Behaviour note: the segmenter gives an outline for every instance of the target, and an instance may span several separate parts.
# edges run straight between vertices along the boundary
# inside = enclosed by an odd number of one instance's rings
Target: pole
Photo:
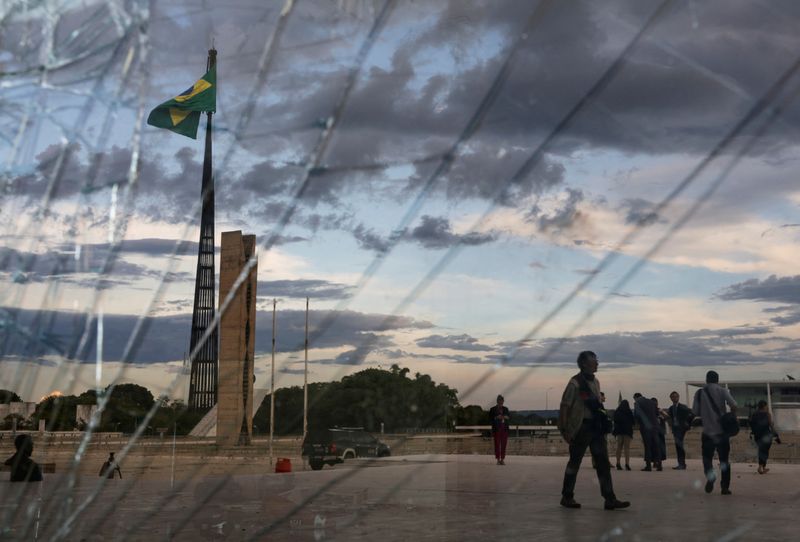
[[[303,434],[304,440],[307,435],[308,427],[307,417],[308,409],[308,383],[307,379],[308,373],[308,339],[309,317],[309,299],[307,296],[306,301],[305,330],[305,339],[304,344],[305,352],[304,359],[305,363],[304,368],[304,404],[303,411],[304,415],[303,420]]]
[[[215,227],[214,223],[215,209],[215,187],[213,173],[212,148],[212,112],[207,112],[207,120],[201,194],[202,204],[200,234],[199,239],[190,343],[190,352],[194,352],[199,345],[199,349],[191,362],[188,403],[189,410],[204,410],[212,408],[217,401],[218,367],[218,325],[214,328],[212,333],[204,343],[199,344],[201,338],[215,317]],[[208,51],[207,70],[216,66],[217,51],[213,47]]]
[[[175,421],[174,424],[173,438],[172,449],[171,473],[171,489],[175,488],[174,487],[175,462],[176,440],[176,427],[177,423]]]
[[[274,298],[273,301],[272,339],[271,371],[270,394],[270,434],[269,438],[270,460],[270,465],[273,465],[273,446],[274,424],[274,412],[275,400],[274,391],[275,369],[276,328],[276,301]]]

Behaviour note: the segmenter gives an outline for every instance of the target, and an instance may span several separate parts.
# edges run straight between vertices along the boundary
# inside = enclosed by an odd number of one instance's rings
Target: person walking
[[[656,405],[652,400],[648,399],[638,392],[634,394],[634,418],[638,424],[640,433],[644,447],[644,456],[645,466],[641,471],[653,471],[653,465],[658,472],[662,470],[658,438],[658,418]]]
[[[570,379],[563,393],[559,410],[558,427],[562,437],[569,446],[569,460],[565,469],[560,506],[575,509],[582,507],[573,497],[579,468],[588,447],[593,458],[602,496],[605,500],[604,509],[609,510],[627,508],[631,502],[618,500],[614,493],[605,435],[609,432],[609,420],[600,400],[600,384],[595,375],[598,369],[598,359],[595,353],[590,351],[584,351],[579,354],[577,361],[580,372]]]
[[[508,408],[504,406],[504,399],[502,395],[498,395],[496,401],[496,405],[490,409],[489,414],[491,420],[492,432],[494,443],[495,454],[497,465],[505,465],[504,459],[506,454],[507,443],[509,434],[509,426],[510,412]]]
[[[768,409],[768,405],[766,401],[760,400],[757,405],[757,411],[751,416],[750,425],[753,438],[758,448],[758,474],[764,474],[768,472],[767,464],[769,453],[773,440],[780,445],[780,438],[774,429],[771,414]]]
[[[716,475],[713,465],[714,452],[718,454],[720,463],[721,481],[721,494],[730,496],[731,467],[729,462],[730,444],[730,438],[723,428],[722,421],[726,405],[730,408],[730,412],[735,414],[737,405],[729,390],[719,385],[719,374],[713,370],[706,373],[706,385],[695,393],[692,411],[701,419],[702,427],[701,445],[704,471],[706,476],[705,492],[709,494],[713,491]]]
[[[691,424],[694,418],[694,414],[689,407],[679,402],[680,396],[677,391],[672,391],[669,396],[672,403],[668,410],[670,425],[675,445],[677,461],[677,466],[673,467],[673,470],[686,470],[686,457],[684,441],[686,434],[691,427]]]
[[[108,458],[101,467],[99,474],[100,478],[104,476],[109,479],[113,479],[117,473],[122,480],[122,476],[120,466],[116,462],[114,455],[114,452],[110,452]]]
[[[623,450],[625,455],[625,469],[630,472],[630,445],[633,437],[634,415],[627,400],[623,400],[614,413],[614,423],[613,434],[616,439],[616,470],[622,470],[620,461]]]
[[[14,444],[17,452],[5,461],[5,465],[10,466],[10,482],[40,482],[44,480],[39,466],[31,457],[33,450],[33,441],[30,435],[26,434],[20,434],[15,437]]]

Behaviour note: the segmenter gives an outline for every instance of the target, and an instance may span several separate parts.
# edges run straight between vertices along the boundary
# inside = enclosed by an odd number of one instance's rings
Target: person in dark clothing
[[[692,411],[701,419],[702,425],[701,447],[704,469],[706,476],[705,492],[709,494],[713,491],[716,475],[713,465],[714,452],[718,454],[720,463],[721,483],[721,495],[730,495],[731,469],[729,460],[730,448],[730,438],[721,426],[726,404],[732,413],[736,412],[737,404],[728,389],[719,385],[719,375],[714,371],[708,371],[706,378],[706,385],[695,393]]]
[[[30,435],[26,434],[21,434],[16,436],[14,443],[16,450],[15,454],[5,461],[5,465],[11,466],[10,482],[41,482],[43,478],[39,465],[31,459],[33,448],[33,441]]]
[[[674,390],[670,395],[670,399],[672,403],[668,410],[670,425],[674,440],[678,465],[672,468],[675,470],[686,470],[685,449],[684,440],[687,432],[691,427],[692,420],[694,419],[694,414],[686,405],[679,403],[680,395]]]
[[[753,438],[758,448],[758,474],[766,474],[770,470],[766,467],[770,449],[773,441],[780,443],[780,439],[774,429],[771,415],[768,409],[768,405],[766,401],[760,400],[757,406],[758,410],[751,416],[750,425]]]
[[[625,453],[625,469],[630,471],[630,445],[633,436],[634,416],[629,404],[628,400],[623,400],[614,413],[614,423],[613,434],[616,438],[617,443],[616,452],[616,466],[617,470],[622,470],[620,462],[623,449]]]
[[[498,465],[505,465],[504,461],[509,433],[509,425],[510,413],[508,408],[504,406],[504,399],[502,395],[498,395],[496,405],[491,408],[489,412],[489,416],[491,421],[493,440],[494,440],[495,456]]]
[[[662,471],[662,466],[658,438],[658,419],[657,408],[655,404],[652,400],[646,398],[639,393],[634,393],[634,415],[635,419],[638,424],[644,447],[644,453],[645,467],[641,470],[646,471],[652,471],[654,465],[657,471]]]
[[[656,408],[658,425],[657,426],[657,435],[659,450],[659,457],[662,462],[667,459],[666,448],[666,421],[668,417],[667,413],[661,409],[658,408],[658,400],[654,396],[651,400],[654,404]]]
[[[99,476],[101,477],[105,476],[109,479],[114,479],[115,475],[118,474],[120,479],[122,478],[121,470],[119,465],[117,464],[114,456],[114,452],[110,452],[107,460],[103,464],[100,469]]]
[[[588,447],[593,458],[602,496],[605,500],[604,509],[612,510],[630,507],[630,502],[617,500],[613,488],[610,465],[606,443],[606,424],[602,417],[607,415],[600,401],[600,384],[595,375],[598,368],[598,360],[595,353],[583,350],[576,359],[581,372],[571,378],[566,387],[561,399],[558,423],[558,427],[562,436],[569,446],[569,460],[565,470],[560,505],[575,509],[582,507],[573,497],[579,468]]]

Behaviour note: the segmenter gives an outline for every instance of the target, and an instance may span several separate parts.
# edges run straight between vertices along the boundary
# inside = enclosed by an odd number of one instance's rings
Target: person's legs
[[[675,430],[673,434],[675,445],[678,467],[686,467],[685,457],[685,453],[684,442],[685,432]]]
[[[650,452],[653,465],[658,471],[662,468],[661,461],[661,449],[659,439],[659,434],[657,430],[649,430],[650,446]]]
[[[758,456],[759,472],[761,472],[761,468],[765,467],[767,458],[765,450],[764,439],[757,439]]]
[[[771,445],[772,441],[772,434],[768,434],[763,436],[757,440],[758,452],[759,473],[762,473],[766,471],[766,466]]]
[[[625,435],[623,437],[625,460],[626,469],[630,470],[629,464],[630,462],[630,449],[632,437]]]
[[[730,438],[724,435],[717,438],[716,447],[720,462],[721,478],[721,489],[724,491],[729,490],[731,477],[731,468],[729,460],[730,446]]]
[[[616,463],[617,469],[621,469],[621,465],[620,463],[623,447],[623,443],[624,435],[616,435]]]
[[[562,492],[563,499],[573,499],[575,486],[579,469],[584,455],[591,442],[591,434],[585,427],[581,427],[569,447],[569,460],[565,470]]]
[[[646,467],[644,467],[648,470],[650,469],[652,460],[652,449],[650,431],[644,428],[640,428],[640,433],[642,438],[644,450],[644,459]]]
[[[600,486],[601,494],[606,501],[615,500],[610,470],[610,464],[604,435],[596,434],[592,436],[590,443],[590,451],[595,463],[595,468]]]
[[[500,435],[498,430],[493,433],[494,447],[496,460],[499,462],[500,460]]]
[[[509,434],[505,429],[500,432],[500,461],[503,462],[506,454],[507,445]]]
[[[706,492],[711,492],[716,477],[713,466],[713,457],[715,449],[714,441],[707,435],[704,432],[701,437],[701,441],[702,459],[704,471],[707,480],[706,487]]]

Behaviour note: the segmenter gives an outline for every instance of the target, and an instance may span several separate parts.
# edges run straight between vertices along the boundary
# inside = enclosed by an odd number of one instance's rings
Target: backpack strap
[[[714,401],[708,390],[708,388],[704,387],[703,390],[705,392],[711,406],[718,418],[722,419],[722,415],[718,407]]]

